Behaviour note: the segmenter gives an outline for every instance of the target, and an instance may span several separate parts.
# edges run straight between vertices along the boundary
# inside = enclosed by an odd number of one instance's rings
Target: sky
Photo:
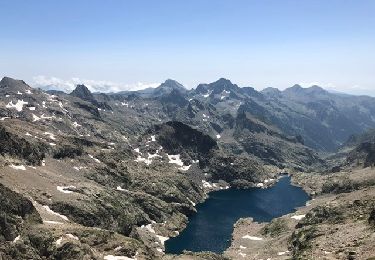
[[[375,95],[375,1],[371,0],[257,0],[191,0],[187,1],[171,0],[104,0],[40,0],[36,1],[20,0],[0,0],[1,19],[0,26],[0,75],[21,79],[33,86],[53,85],[68,92],[78,83],[86,83],[91,89],[104,92],[154,87],[169,78],[177,80],[190,89],[201,83],[210,83],[224,76],[240,86],[250,86],[259,90],[268,87],[286,88],[298,83],[306,87],[315,84],[331,90],[355,94]]]

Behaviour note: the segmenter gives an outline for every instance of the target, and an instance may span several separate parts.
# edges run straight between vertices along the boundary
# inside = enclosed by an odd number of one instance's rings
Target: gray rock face
[[[32,204],[29,200],[25,198],[1,184],[0,185],[0,243],[6,241],[12,241],[21,233],[23,228],[25,228],[29,225],[34,224],[41,223],[41,219],[38,213]]]
[[[17,158],[21,160],[24,160],[33,165],[40,165],[41,161],[45,158],[45,155],[48,149],[46,145],[42,143],[37,141],[33,142],[30,142],[23,138],[17,135],[12,133],[5,128],[0,125],[0,155],[6,156],[12,156]]]

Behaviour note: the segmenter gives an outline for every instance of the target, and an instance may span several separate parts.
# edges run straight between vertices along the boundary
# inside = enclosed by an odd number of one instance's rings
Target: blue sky
[[[92,0],[36,1],[0,0],[1,19],[0,58],[0,76],[9,76],[23,79],[32,85],[52,83],[67,88],[79,81],[88,82],[102,90],[112,90],[152,86],[169,78],[175,79],[188,87],[193,87],[202,82],[211,82],[221,77],[226,77],[241,86],[252,86],[258,89],[269,87],[285,88],[299,82],[304,85],[319,84],[324,87],[356,94],[375,94],[375,1],[357,0],[297,0],[293,1],[209,0],[172,1],[168,0],[139,0],[135,1],[117,0],[100,1]]]

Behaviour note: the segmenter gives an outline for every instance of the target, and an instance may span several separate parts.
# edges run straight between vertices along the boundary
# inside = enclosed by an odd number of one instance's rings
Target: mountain
[[[317,150],[329,152],[335,151],[353,134],[358,134],[366,130],[375,126],[375,119],[373,115],[375,111],[375,99],[371,97],[344,95],[331,93],[317,86],[303,89],[300,85],[296,85],[283,91],[278,91],[263,90],[262,92],[267,98],[266,110],[268,119],[275,124],[285,132],[294,135],[301,135],[304,140],[306,145]]]
[[[319,176],[331,171],[336,164],[349,170],[352,165],[337,164],[347,160],[350,150],[343,157],[331,159],[322,156],[322,152],[335,151],[352,135],[362,132],[373,125],[374,98],[336,95],[317,87],[305,89],[297,85],[284,91],[269,89],[259,92],[250,87],[241,88],[227,79],[222,78],[212,83],[198,85],[196,89],[187,90],[176,81],[167,80],[155,89],[122,93],[91,93],[85,85],[78,85],[71,94],[33,89],[23,81],[5,78],[0,81],[0,198],[9,197],[4,205],[19,205],[14,209],[8,208],[0,219],[0,256],[6,258],[22,258],[29,255],[35,258],[43,256],[53,259],[109,259],[118,253],[129,258],[158,259],[163,258],[163,241],[183,230],[189,216],[196,211],[196,204],[204,201],[210,191],[229,188],[267,187],[272,184],[265,180],[276,179],[280,173],[292,173],[298,176]],[[372,147],[363,146],[357,154],[372,153]],[[367,140],[358,137],[362,144]]]
[[[69,94],[71,95],[82,99],[90,102],[94,101],[95,99],[93,95],[88,88],[84,85],[77,85],[77,87]]]
[[[179,93],[185,94],[187,93],[187,89],[181,84],[174,80],[168,79],[163,83],[155,88],[147,88],[142,90],[134,91],[124,91],[116,93],[113,94],[115,95],[128,96],[132,95],[136,95],[143,98],[154,98],[163,96],[169,94],[174,91],[181,92]]]
[[[153,94],[154,97],[159,97],[164,95],[169,94],[174,91],[180,92],[182,94],[186,94],[187,92],[186,88],[181,84],[174,80],[169,79],[162,83],[161,85],[154,89]]]

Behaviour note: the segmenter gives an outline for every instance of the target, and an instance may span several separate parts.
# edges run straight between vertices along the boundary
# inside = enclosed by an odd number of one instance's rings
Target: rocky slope
[[[231,246],[224,255],[232,259],[357,259],[373,259],[375,252],[373,246],[375,242],[373,219],[373,213],[375,206],[375,171],[370,168],[363,168],[326,175],[297,174],[293,175],[294,182],[312,194],[313,198],[295,212],[275,219],[268,223],[257,223],[249,219],[242,219],[235,223]]]

